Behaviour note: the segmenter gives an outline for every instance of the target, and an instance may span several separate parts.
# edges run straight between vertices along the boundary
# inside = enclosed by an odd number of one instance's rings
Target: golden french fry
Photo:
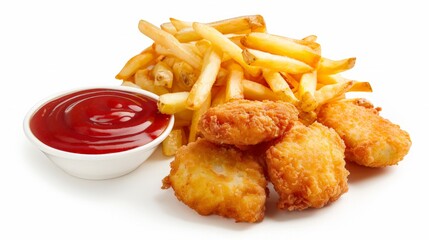
[[[173,73],[171,68],[165,62],[161,61],[160,61],[153,67],[152,72],[152,73],[154,77],[154,84],[157,86],[161,86],[165,87],[170,88],[172,87],[173,79]]]
[[[214,107],[222,104],[225,103],[226,88],[224,87],[220,87],[220,88],[217,92],[213,97],[211,103],[211,107]]]
[[[125,80],[129,79],[129,78],[135,74],[137,70],[147,67],[155,58],[154,54],[150,52],[144,52],[142,53],[137,55],[128,60],[124,67],[121,70],[116,76],[116,79]]]
[[[354,67],[356,60],[356,58],[350,58],[338,60],[333,60],[326,58],[322,57],[320,60],[317,70],[319,74],[334,74],[348,70]]]
[[[353,85],[352,86],[349,90],[351,92],[372,92],[372,88],[370,83],[369,82],[365,82],[353,81]]]
[[[216,77],[220,68],[221,60],[221,56],[213,47],[207,51],[204,57],[202,69],[200,74],[197,80],[194,85],[193,85],[187,100],[187,105],[188,109],[196,110],[201,107],[206,100],[216,79]]]
[[[298,60],[307,64],[313,67],[317,65],[321,57],[319,53],[315,51],[311,48],[305,45],[301,44],[302,41],[292,39],[285,37],[264,33],[253,32],[248,34],[241,39],[241,43],[245,46],[254,49],[277,55],[286,56]]]
[[[204,55],[208,49],[210,49],[212,46],[211,42],[205,39],[204,39],[197,41],[195,44],[195,45],[198,49],[201,55]]]
[[[224,86],[226,84],[227,78],[229,73],[228,70],[227,70],[221,66],[221,67],[218,72],[215,83],[214,82],[214,86]]]
[[[240,99],[244,98],[242,81],[244,76],[243,70],[239,64],[232,62],[234,63],[232,63],[228,65],[229,74],[227,78],[225,93],[225,101],[228,101],[232,99]]]
[[[209,23],[205,25],[212,27],[218,31],[223,34],[239,33],[256,32],[265,32],[266,30],[265,22],[262,16],[258,15],[253,15],[249,16],[245,16],[228,19],[218,21]],[[180,21],[180,25],[175,28],[182,28],[174,36],[181,42],[187,42],[199,40],[202,38],[192,27],[185,28],[187,22]],[[174,25],[179,24],[179,20],[175,19]]]
[[[162,151],[165,156],[174,156],[179,148],[183,145],[187,143],[184,141],[186,134],[182,127],[177,129],[173,129],[170,133],[162,143]]]
[[[299,81],[295,79],[298,79],[288,73],[282,72],[280,72],[280,73],[289,85],[292,86],[292,90],[295,91],[297,88],[298,90],[299,85]],[[297,78],[300,79],[300,78],[301,77]]]
[[[202,63],[201,62],[201,58],[187,47],[181,43],[171,34],[167,32],[160,29],[154,25],[144,20],[140,20],[138,27],[141,32],[150,38],[156,43],[161,45],[171,51],[173,55],[182,60],[188,63],[193,67],[197,69],[201,67]]]
[[[303,73],[312,71],[313,69],[312,67],[305,63],[289,57],[285,56],[276,55],[261,51],[253,49],[243,49],[242,54],[243,58],[246,63],[252,66],[256,66],[264,68],[268,68],[275,71],[291,73]]]
[[[243,86],[243,90],[244,96],[246,99],[255,100],[261,100],[259,101],[266,100],[271,100],[276,101],[274,100],[279,100],[279,97],[270,89],[259,83],[245,79],[242,82]]]
[[[137,71],[134,76],[134,81],[136,85],[143,89],[154,93],[158,95],[163,95],[161,94],[169,93],[169,91],[167,88],[160,86],[156,86],[153,79],[150,76],[150,70],[148,69],[143,69]]]
[[[198,123],[201,118],[202,115],[210,108],[211,102],[211,92],[209,92],[206,99],[205,100],[202,105],[198,109],[193,112],[191,125],[189,129],[189,135],[188,142],[193,142],[197,139],[198,131]]]
[[[274,71],[267,69],[263,69],[263,75],[266,81],[270,87],[272,91],[280,96],[280,99],[282,99],[285,101],[295,104],[298,100],[292,91],[285,79],[283,78],[279,72]]]
[[[348,82],[343,82],[334,84],[326,85],[318,90],[314,92],[314,96],[319,106],[320,105],[321,105],[332,100],[333,99],[346,93],[353,85],[353,81],[346,81]]]
[[[177,30],[174,25],[170,22],[167,22],[162,24],[161,23],[160,28],[163,30],[173,35],[177,33]]]
[[[212,27],[204,24],[198,23],[193,23],[193,27],[195,31],[199,34],[205,39],[209,40],[212,44],[212,45],[221,50],[228,55],[242,66],[250,75],[254,76],[258,76],[261,72],[260,68],[250,66],[244,62],[241,52],[243,50],[233,42],[226,36]]]
[[[315,42],[317,41],[317,36],[315,35],[310,35],[308,36],[307,36],[301,39],[304,41]]]
[[[332,84],[341,83],[351,81],[353,82],[353,86],[348,90],[350,91],[371,92],[372,92],[372,88],[369,82],[364,82],[351,80],[343,77],[339,74],[334,74],[328,75],[322,74],[324,75],[319,75],[317,76],[318,80],[318,83],[325,85]]]
[[[175,18],[169,18],[169,19],[171,23],[175,28],[178,32],[179,31],[186,28],[190,28],[192,27],[192,23],[190,22],[183,21]]]
[[[316,92],[317,80],[317,75],[316,70],[312,72],[303,74],[301,78],[300,83],[298,90],[298,97],[300,101],[300,106],[303,111],[308,112],[312,111],[317,108],[318,104],[314,96],[315,90]]]
[[[172,56],[166,56],[161,60],[166,64],[167,64],[171,69],[176,61],[176,58]]]
[[[173,70],[174,80],[173,85],[176,85],[179,90],[184,91],[182,90],[189,91],[197,80],[200,73],[187,63],[183,61],[179,60],[180,61],[175,61],[175,62],[172,68]]]
[[[157,103],[158,109],[161,113],[168,114],[174,114],[185,110],[187,105],[186,106],[186,101],[189,95],[189,92],[175,92],[173,93],[168,93],[160,95],[159,99]]]

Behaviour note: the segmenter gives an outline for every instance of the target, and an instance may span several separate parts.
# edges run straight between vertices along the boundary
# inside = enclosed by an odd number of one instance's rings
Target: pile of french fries
[[[249,15],[207,23],[188,22],[172,18],[158,27],[144,20],[140,21],[138,27],[142,33],[153,40],[153,44],[129,60],[115,78],[123,81],[122,85],[138,87],[160,95],[158,107],[162,113],[174,114],[176,120],[174,128],[170,135],[163,143],[163,153],[167,156],[173,156],[180,146],[196,140],[198,136],[198,121],[208,108],[236,99],[267,100],[278,100],[290,102],[299,109],[302,121],[310,123],[316,119],[318,106],[328,102],[344,98],[346,93],[352,91],[372,92],[370,83],[347,79],[340,74],[354,67],[356,58],[333,60],[321,56],[321,45],[316,42],[318,36],[310,35],[301,39],[295,39],[271,34],[266,31],[266,23],[261,15]]]

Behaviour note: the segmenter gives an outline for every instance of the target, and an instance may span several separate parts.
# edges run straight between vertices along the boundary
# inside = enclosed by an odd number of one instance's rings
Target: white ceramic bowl
[[[32,132],[30,128],[30,120],[36,111],[45,104],[55,99],[73,92],[92,88],[88,88],[76,89],[58,94],[45,99],[36,104],[26,115],[24,121],[24,131],[29,140],[34,144],[55,164],[69,174],[80,178],[97,180],[115,178],[126,174],[134,170],[150,157],[160,143],[166,138],[173,128],[174,120],[174,116],[171,116],[167,127],[161,135],[152,141],[142,146],[121,152],[101,154],[83,154],[68,152],[56,149],[49,146],[40,141]],[[150,92],[140,89],[130,87],[120,86],[114,87],[110,86],[106,87],[92,87],[95,88],[105,88],[139,93],[153,99],[158,100],[159,96]]]

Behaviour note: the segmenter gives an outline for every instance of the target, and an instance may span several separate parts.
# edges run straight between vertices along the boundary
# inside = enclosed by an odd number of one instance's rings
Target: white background
[[[146,239],[167,237],[182,239],[260,239],[310,239],[327,238],[334,239],[391,238],[423,239],[428,237],[428,175],[429,167],[427,149],[428,122],[424,117],[428,108],[428,26],[429,20],[424,1],[356,1],[349,3],[345,1],[188,1],[116,1],[112,4],[105,1],[1,1],[0,6],[0,112],[1,159],[0,174],[0,239]],[[268,201],[265,220],[258,224],[239,223],[216,216],[202,217],[176,200],[171,190],[161,191],[161,180],[169,171],[169,161],[158,152],[134,172],[118,179],[102,181],[90,181],[74,178],[61,171],[27,141],[22,130],[22,121],[26,113],[34,103],[51,94],[72,88],[87,86],[118,85],[114,77],[128,59],[152,43],[138,31],[137,24],[141,18],[158,25],[173,17],[184,20],[205,22],[247,14],[263,14],[270,33],[299,38],[316,33],[324,56],[335,59],[356,56],[357,62],[355,68],[344,75],[348,77],[371,82],[374,92],[370,94],[361,94],[383,108],[382,115],[399,124],[411,134],[413,144],[410,152],[398,166],[381,169],[367,169],[350,164],[349,191],[336,202],[322,209],[299,212],[283,212],[275,209],[275,192]]]

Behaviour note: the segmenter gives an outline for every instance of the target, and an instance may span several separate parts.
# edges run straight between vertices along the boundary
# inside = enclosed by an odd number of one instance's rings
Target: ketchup
[[[171,116],[160,113],[157,108],[156,100],[137,93],[111,89],[99,88],[79,91],[62,96],[42,106],[30,120],[30,127],[35,136],[44,143],[54,148],[65,151],[84,154],[99,154],[119,152],[138,147],[150,142],[159,136],[166,129]]]

